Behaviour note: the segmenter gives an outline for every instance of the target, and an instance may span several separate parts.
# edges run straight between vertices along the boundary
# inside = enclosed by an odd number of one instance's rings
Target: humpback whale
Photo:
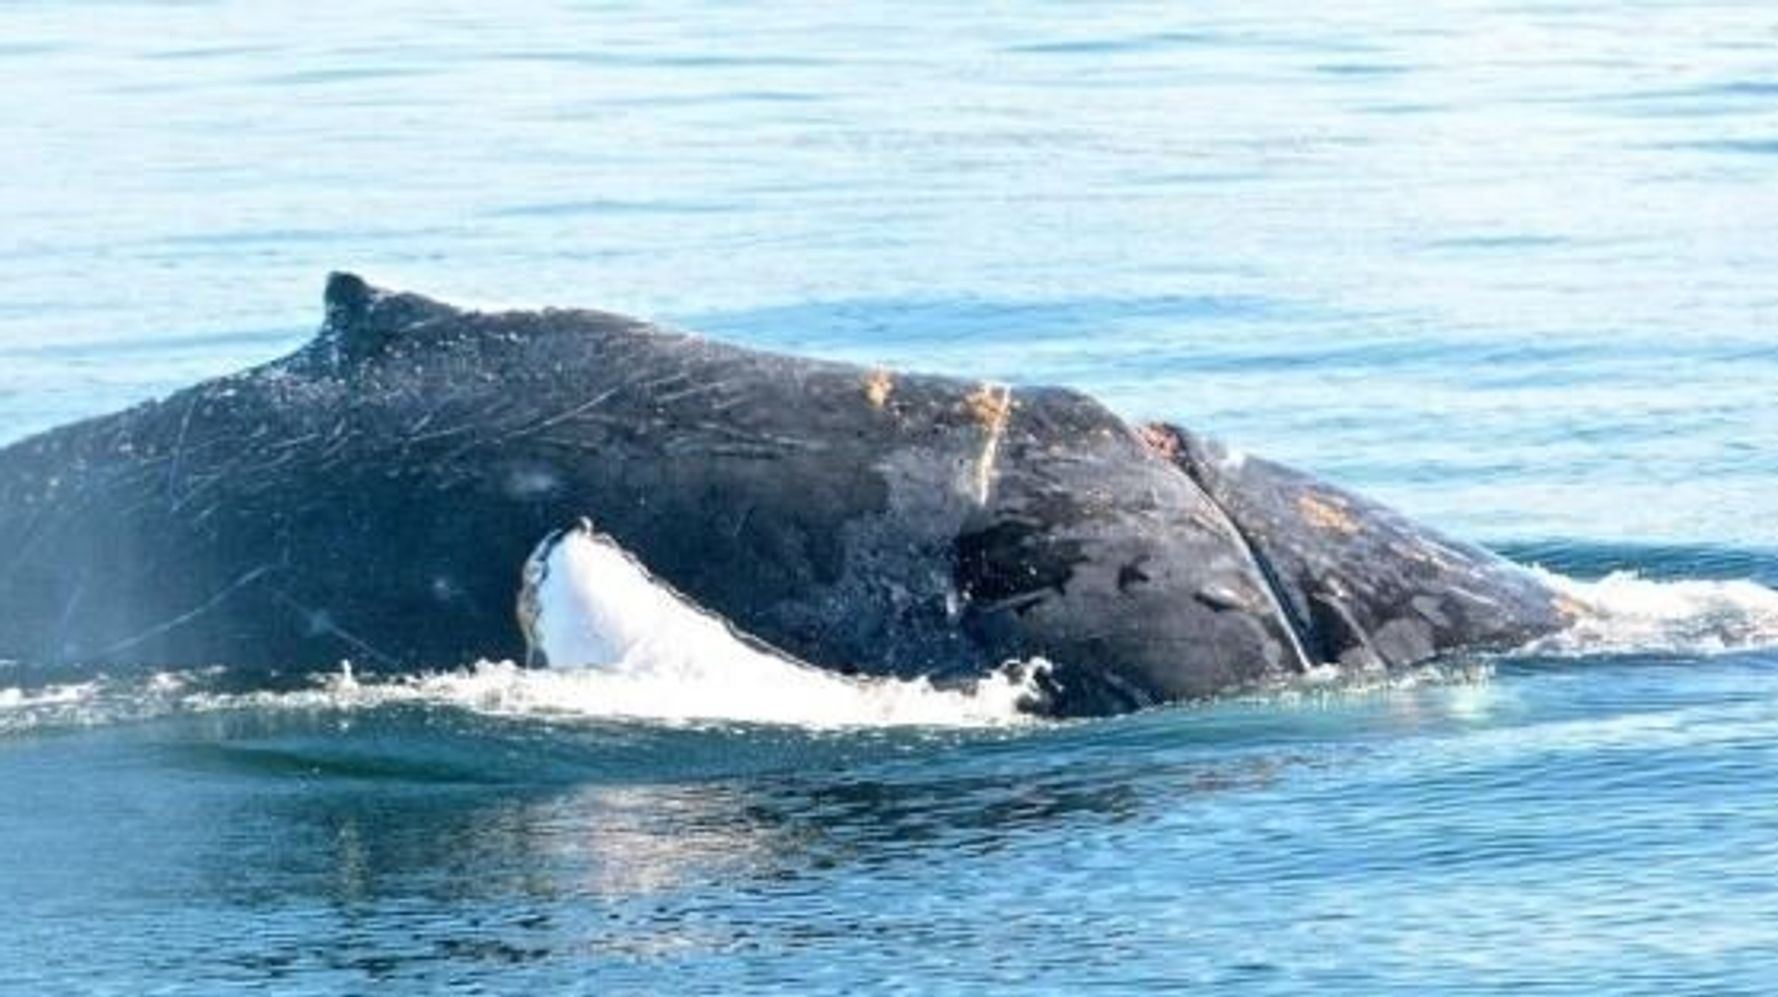
[[[1361,496],[1169,424],[1131,424],[1082,392],[877,369],[763,352],[592,310],[474,311],[332,274],[319,334],[289,356],[122,411],[39,434],[0,449],[0,656],[26,667],[193,667],[213,665],[289,676],[352,661],[361,673],[447,668],[481,659],[534,660],[538,555],[584,520],[678,597],[759,644],[824,670],[962,684],[1012,661],[1045,660],[1037,712],[1095,716],[1255,687],[1333,663],[1356,669],[1398,669],[1457,652],[1510,648],[1568,625],[1574,609],[1533,574],[1479,547],[1447,538]]]

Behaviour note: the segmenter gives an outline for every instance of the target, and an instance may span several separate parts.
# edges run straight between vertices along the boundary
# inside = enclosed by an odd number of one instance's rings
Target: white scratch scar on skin
[[[968,396],[966,404],[970,412],[986,431],[987,437],[976,467],[975,493],[978,504],[986,505],[988,498],[999,447],[1013,407],[1011,386],[984,383],[977,391]]]

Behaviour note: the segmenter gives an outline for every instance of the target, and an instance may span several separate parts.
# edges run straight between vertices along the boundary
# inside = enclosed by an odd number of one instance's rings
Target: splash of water
[[[753,669],[723,669],[721,658],[699,659],[677,652],[663,656],[633,655],[615,669],[530,670],[505,662],[482,662],[468,670],[430,674],[379,685],[336,684],[323,692],[334,701],[367,704],[401,700],[451,704],[494,715],[647,720],[671,723],[729,722],[791,725],[818,729],[901,726],[962,727],[1000,726],[1030,722],[1018,703],[1032,695],[1029,670],[1008,667],[961,689],[938,689],[926,680],[858,679],[821,672],[783,659],[762,661]]]
[[[671,726],[766,724],[821,730],[900,727],[981,728],[1019,726],[1037,722],[1018,705],[1035,694],[1034,669],[1010,664],[964,687],[939,689],[926,680],[857,679],[817,672],[787,662],[781,670],[720,677],[672,666],[655,671],[648,660],[632,660],[624,670],[537,670],[506,661],[481,661],[468,668],[381,679],[359,679],[348,664],[305,689],[222,693],[205,688],[204,676],[169,671],[136,681],[106,679],[36,688],[0,687],[0,736],[57,728],[99,726],[179,714],[239,711],[359,711],[399,705],[436,706],[493,716],[564,721],[641,721]]]
[[[1580,607],[1581,613],[1573,626],[1528,648],[1534,652],[1576,655],[1635,653],[1707,654],[1747,650],[1778,645],[1778,591],[1748,580],[1653,580],[1631,571],[1616,571],[1596,580],[1581,580],[1534,567],[1541,579]]]
[[[151,700],[174,679],[172,675],[156,675],[146,682],[126,687],[103,679],[33,687],[0,687],[0,735],[15,734],[46,728],[96,725],[164,711],[165,704],[151,705]]]

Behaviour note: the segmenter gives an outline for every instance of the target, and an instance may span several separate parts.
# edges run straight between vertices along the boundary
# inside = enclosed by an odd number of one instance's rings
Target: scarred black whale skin
[[[1330,660],[1397,667],[1460,648],[1509,646],[1563,625],[1560,600],[1528,574],[1486,552],[1441,539],[1385,510],[1269,464],[1230,474],[1205,442],[1172,427],[1132,427],[1089,397],[1063,388],[997,386],[756,352],[590,310],[475,313],[336,273],[327,284],[325,322],[317,338],[289,357],[124,411],[44,433],[0,450],[0,657],[34,665],[198,667],[303,673],[351,660],[362,670],[403,671],[525,656],[513,603],[521,565],[541,536],[587,515],[670,584],[750,633],[824,669],[952,682],[980,676],[1009,659],[1047,658],[1053,665],[1039,710],[1066,715],[1102,714],[1255,686]]]

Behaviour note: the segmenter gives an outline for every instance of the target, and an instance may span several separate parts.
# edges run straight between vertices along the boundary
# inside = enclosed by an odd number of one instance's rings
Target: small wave
[[[903,727],[968,729],[1019,726],[1036,722],[1019,704],[1036,694],[1035,679],[1042,666],[1008,665],[965,687],[940,689],[926,680],[858,679],[789,666],[779,674],[718,675],[654,670],[641,663],[626,671],[532,669],[510,662],[481,661],[468,668],[362,680],[347,663],[334,673],[315,676],[311,686],[292,690],[218,691],[210,684],[227,673],[162,672],[134,681],[106,679],[36,688],[0,687],[0,736],[65,728],[102,726],[180,715],[254,711],[279,712],[356,712],[396,706],[438,707],[503,718],[574,722],[633,721],[688,727],[739,724],[779,725],[818,730]]]
[[[0,710],[25,710],[53,706],[63,706],[80,703],[89,699],[98,688],[98,682],[45,687],[41,689],[27,690],[21,687],[0,688]]]
[[[101,725],[165,712],[184,686],[186,673],[161,673],[134,683],[117,683],[102,677],[80,682],[53,684],[33,688],[19,687],[0,687],[0,735],[17,734],[43,729]]]
[[[995,727],[1033,722],[1018,704],[1032,695],[1035,669],[1007,666],[962,689],[939,689],[926,680],[858,679],[790,667],[775,675],[744,674],[729,676],[638,667],[622,671],[529,669],[510,662],[482,662],[465,669],[370,681],[358,681],[348,666],[310,690],[216,694],[199,693],[186,697],[183,707],[196,710],[257,709],[360,709],[402,704],[452,707],[492,716],[562,720],[648,721],[673,725],[725,723],[786,725],[817,729],[908,726],[929,727]]]
[[[1533,644],[1528,650],[1539,653],[1576,654],[1653,653],[1706,654],[1749,650],[1778,645],[1778,591],[1748,580],[1654,580],[1632,571],[1615,571],[1596,580],[1581,580],[1538,568],[1532,569],[1543,581],[1580,606],[1580,618],[1567,630]]]

